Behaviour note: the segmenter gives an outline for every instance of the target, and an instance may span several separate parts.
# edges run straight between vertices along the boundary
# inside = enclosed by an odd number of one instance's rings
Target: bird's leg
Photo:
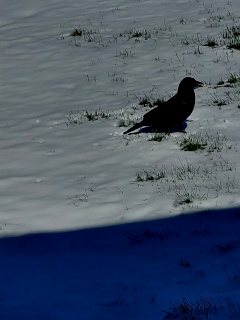
[[[182,123],[180,123],[177,125],[179,130],[180,131],[184,133],[186,133],[186,132],[183,128],[183,127]]]
[[[153,133],[157,133],[158,131],[158,126],[156,125],[152,125],[151,130]]]

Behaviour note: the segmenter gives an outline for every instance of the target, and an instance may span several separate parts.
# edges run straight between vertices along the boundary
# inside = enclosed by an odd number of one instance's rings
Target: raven
[[[139,123],[137,123],[131,128],[127,130],[124,134],[129,133],[143,126],[153,126],[155,129],[159,124],[163,128],[168,132],[174,125],[178,126],[179,130],[183,131],[182,123],[190,116],[194,108],[195,102],[195,96],[194,89],[205,86],[205,84],[194,79],[195,78],[187,77],[180,82],[177,93],[171,98],[157,107],[147,113],[143,116],[143,120]]]

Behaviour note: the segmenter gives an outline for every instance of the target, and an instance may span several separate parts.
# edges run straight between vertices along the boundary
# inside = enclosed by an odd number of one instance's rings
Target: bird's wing
[[[167,101],[163,103],[159,106],[145,114],[143,119],[144,123],[153,124],[158,122],[164,121],[164,119],[169,119],[175,115],[177,111],[178,114],[178,109],[181,102],[177,94],[176,95],[172,97]]]

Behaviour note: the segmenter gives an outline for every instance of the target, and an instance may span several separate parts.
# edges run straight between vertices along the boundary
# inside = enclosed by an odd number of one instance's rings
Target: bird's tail
[[[141,127],[142,126],[141,122],[139,123],[137,123],[132,127],[123,133],[124,134],[130,133],[131,132]]]

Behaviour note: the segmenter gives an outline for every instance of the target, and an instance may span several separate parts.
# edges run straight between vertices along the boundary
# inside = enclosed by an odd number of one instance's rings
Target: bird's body
[[[171,98],[157,107],[145,114],[142,121],[140,123],[136,123],[133,127],[126,131],[124,134],[129,133],[143,126],[150,126],[157,127],[159,124],[165,131],[169,131],[174,125],[178,125],[179,129],[182,130],[182,125],[183,121],[187,119],[191,114],[194,108],[195,104],[195,96],[194,89],[205,85],[201,82],[199,82],[194,79],[189,77],[183,79],[180,83],[178,88],[178,92]]]

